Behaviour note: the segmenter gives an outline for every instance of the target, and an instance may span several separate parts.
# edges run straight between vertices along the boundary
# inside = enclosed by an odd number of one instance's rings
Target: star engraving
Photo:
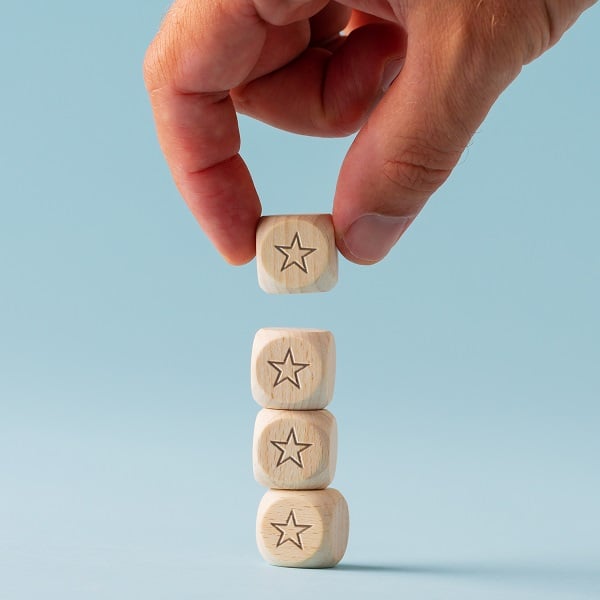
[[[290,542],[302,550],[304,549],[300,535],[313,526],[311,525],[301,525],[296,522],[296,518],[293,510],[291,510],[288,516],[286,523],[270,523],[280,534],[276,547],[279,547],[288,542]]]
[[[273,387],[276,387],[287,380],[299,390],[301,387],[298,375],[301,371],[310,365],[310,363],[305,363],[295,362],[291,347],[290,347],[287,352],[283,361],[267,361],[269,365],[277,371],[276,379]]]
[[[288,461],[292,462],[299,467],[303,469],[303,465],[301,453],[308,449],[313,444],[305,443],[298,443],[295,430],[296,429],[292,428],[285,442],[271,441],[271,444],[277,448],[280,452],[276,467],[280,466]]]
[[[306,262],[306,258],[318,249],[315,248],[303,247],[301,243],[300,237],[298,232],[296,232],[293,238],[292,242],[289,246],[281,245],[275,245],[276,249],[286,257],[280,270],[282,272],[295,265],[306,274],[308,274],[308,270]]]

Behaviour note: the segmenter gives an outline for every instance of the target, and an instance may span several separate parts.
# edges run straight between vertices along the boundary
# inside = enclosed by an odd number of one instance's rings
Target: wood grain
[[[341,560],[346,550],[349,532],[349,514],[347,504],[341,493],[334,489],[330,488],[325,490],[299,491],[269,490],[263,498],[259,506],[256,526],[257,544],[264,559],[273,565],[290,567],[317,568],[333,567]]]
[[[313,490],[326,488],[334,479],[337,457],[337,424],[334,416],[328,410],[308,411],[289,411],[262,409],[256,417],[253,441],[253,467],[255,480],[266,487],[291,490],[304,489]]]
[[[257,241],[256,248],[258,281],[261,288],[268,293],[276,294],[322,292],[332,289],[336,285],[338,274],[338,258],[331,215],[326,214],[316,215],[294,215],[266,216],[260,220],[257,230]]]
[[[263,328],[256,333],[253,344],[251,360],[251,386],[253,396],[257,403],[266,408],[290,410],[315,410],[324,408],[332,401],[335,379],[335,341],[332,333],[327,330],[283,328]]]

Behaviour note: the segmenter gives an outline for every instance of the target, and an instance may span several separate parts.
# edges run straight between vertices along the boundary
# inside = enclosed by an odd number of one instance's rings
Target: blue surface
[[[384,263],[367,269],[342,262],[339,285],[331,293],[298,297],[268,297],[257,288],[255,266],[228,268],[206,241],[176,193],[157,145],[141,77],[141,59],[168,2],[31,2],[8,3],[0,21],[0,59],[3,82],[0,109],[0,600],[60,599],[287,598],[321,597],[438,599],[595,599],[600,597],[600,244],[598,74],[600,8],[594,7],[549,54],[527,68],[492,111],[450,180]],[[250,447],[256,406],[249,395],[249,357],[254,331],[263,326],[321,326],[335,332],[338,349],[337,390],[332,408],[340,429],[339,462],[335,485],[349,500],[352,524],[350,545],[342,566],[330,571],[299,571],[265,566],[254,547],[254,520],[262,489],[252,481]],[[329,211],[338,167],[349,141],[297,138],[242,118],[243,149],[268,213]]]

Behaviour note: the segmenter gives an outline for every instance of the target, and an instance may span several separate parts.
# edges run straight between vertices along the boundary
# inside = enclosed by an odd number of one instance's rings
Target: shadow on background
[[[354,564],[350,563],[337,566],[336,570],[366,573],[406,575],[420,575],[434,577],[443,577],[488,580],[495,580],[508,583],[540,585],[561,587],[565,586],[597,592],[600,599],[600,567],[586,567],[534,564],[521,564],[465,563],[395,564]]]

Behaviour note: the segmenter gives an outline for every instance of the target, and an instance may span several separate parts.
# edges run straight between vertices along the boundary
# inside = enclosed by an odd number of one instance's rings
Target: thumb
[[[430,29],[421,36],[409,30],[406,62],[403,69],[355,139],[342,165],[335,195],[333,216],[339,250],[351,261],[362,264],[371,264],[383,259],[418,214],[428,199],[447,179],[469,141],[500,93],[519,72],[521,66],[494,64],[493,58],[472,48],[464,36],[449,36],[448,31],[436,36]]]

